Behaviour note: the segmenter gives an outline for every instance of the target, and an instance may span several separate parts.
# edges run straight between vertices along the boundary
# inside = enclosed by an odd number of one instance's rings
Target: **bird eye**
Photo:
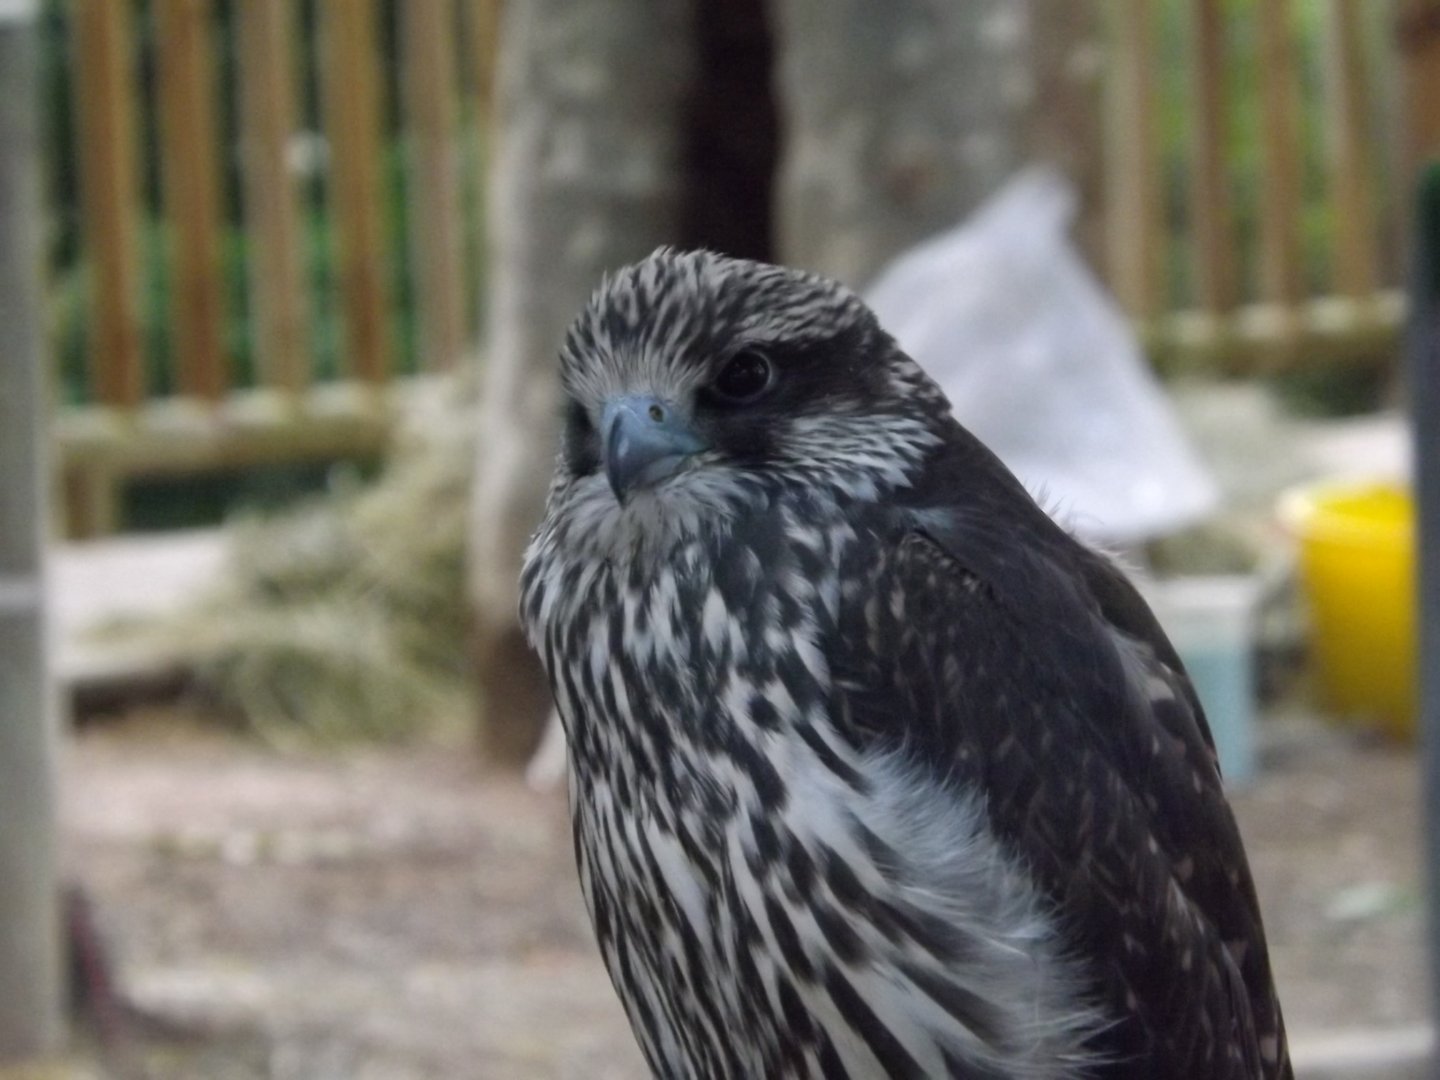
[[[767,357],[755,350],[744,350],[733,356],[709,388],[714,397],[725,404],[742,405],[755,401],[769,389],[773,380],[773,368]]]

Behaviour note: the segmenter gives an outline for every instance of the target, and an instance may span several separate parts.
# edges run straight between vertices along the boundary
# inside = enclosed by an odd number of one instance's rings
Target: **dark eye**
[[[768,358],[756,350],[744,350],[733,356],[709,388],[715,398],[724,404],[739,405],[751,403],[763,395],[771,386],[773,379],[773,368]]]

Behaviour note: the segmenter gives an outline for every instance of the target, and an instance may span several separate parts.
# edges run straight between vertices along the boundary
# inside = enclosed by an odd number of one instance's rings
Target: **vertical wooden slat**
[[[1373,136],[1370,126],[1369,94],[1363,49],[1360,0],[1330,0],[1327,6],[1326,123],[1331,163],[1331,202],[1335,227],[1334,286],[1340,293],[1357,298],[1371,296],[1377,287],[1377,239],[1370,152]]]
[[[466,343],[458,148],[456,140],[455,11],[453,0],[408,0],[401,10],[403,21],[406,109],[411,145],[412,268],[417,281],[416,296],[420,321],[422,366],[431,371],[455,367]]]
[[[296,131],[294,62],[295,8],[291,0],[246,0],[237,7],[243,154],[243,189],[247,232],[251,241],[248,288],[256,325],[255,337],[259,376],[265,385],[294,396],[309,383],[309,309],[301,252],[301,223],[294,180],[287,162],[287,145]]]
[[[1375,206],[1380,251],[1377,264],[1378,288],[1383,291],[1395,289],[1408,275],[1407,257],[1409,250],[1405,228],[1410,201],[1398,197],[1396,179],[1404,171],[1406,109],[1405,104],[1403,50],[1396,35],[1396,19],[1403,6],[1399,0],[1381,0],[1377,8],[1366,8],[1363,24],[1364,53],[1369,81],[1371,119],[1378,148],[1373,150],[1378,164]]]
[[[1115,52],[1112,70],[1109,169],[1106,217],[1110,240],[1111,285],[1119,300],[1132,315],[1143,318],[1157,314],[1164,294],[1160,272],[1161,195],[1156,121],[1155,28],[1153,0],[1119,0],[1112,11],[1112,47]]]
[[[474,79],[473,96],[474,118],[470,134],[479,150],[476,167],[465,192],[482,222],[486,219],[492,164],[498,160],[498,138],[500,126],[497,122],[498,80],[498,56],[504,0],[466,0],[465,16],[469,43],[469,58]],[[475,274],[468,280],[485,282],[485,228],[482,223],[480,240],[470,252],[470,265]],[[487,319],[488,305],[483,296],[473,296],[472,312],[478,313],[481,320]]]
[[[1259,50],[1258,71],[1261,93],[1263,164],[1260,213],[1261,291],[1264,300],[1291,308],[1298,304],[1304,293],[1300,224],[1303,207],[1300,162],[1300,132],[1298,112],[1298,69],[1289,0],[1260,0],[1258,7]]]
[[[139,303],[138,197],[135,152],[134,83],[129,4],[106,0],[76,0],[72,7],[75,42],[75,79],[78,105],[78,154],[85,239],[91,265],[91,391],[96,400],[111,407],[130,408],[140,403],[144,390]]]
[[[1394,33],[1401,59],[1404,117],[1399,158],[1398,206],[1402,240],[1409,240],[1409,198],[1411,182],[1427,164],[1440,155],[1440,91],[1440,0],[1401,0],[1395,16]]]
[[[210,38],[214,13],[212,0],[156,0],[160,150],[165,206],[173,239],[172,312],[172,341],[177,364],[177,384],[181,393],[213,402],[221,399],[227,387],[222,325],[223,313],[222,253],[214,73]]]
[[[488,133],[493,115],[496,83],[495,76],[499,45],[499,31],[504,0],[468,0],[468,22],[471,32],[472,60],[476,74],[476,113],[483,133]]]
[[[1046,5],[1029,30],[1026,64],[1034,79],[1033,93],[1023,112],[1023,145],[1026,156],[1056,165],[1075,188],[1077,203],[1071,235],[1088,264],[1103,269],[1107,255],[1104,225],[1105,181],[1105,6],[1097,0],[1068,0],[1064,3]]]
[[[1235,248],[1226,154],[1228,142],[1224,0],[1192,0],[1194,123],[1192,129],[1193,170],[1191,215],[1198,302],[1202,309],[1217,316],[1230,310],[1236,303]]]
[[[339,278],[347,332],[347,355],[352,373],[364,382],[379,383],[387,377],[389,318],[385,271],[386,262],[381,206],[380,88],[374,0],[323,0],[324,103],[331,148],[331,187],[339,250]]]

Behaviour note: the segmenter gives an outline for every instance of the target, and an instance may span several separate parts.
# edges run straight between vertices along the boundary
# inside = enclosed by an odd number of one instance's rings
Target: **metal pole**
[[[48,409],[42,360],[37,122],[36,11],[32,0],[0,0],[0,1063],[42,1059],[58,1051],[63,1035],[60,917],[56,862],[55,782],[56,710],[45,653],[44,560],[48,479],[45,456]]]
[[[1407,357],[1411,387],[1415,449],[1415,484],[1418,512],[1416,541],[1419,588],[1419,665],[1424,807],[1426,816],[1425,848],[1428,888],[1431,986],[1436,1030],[1440,1030],[1440,162],[1435,162],[1422,174],[1415,223],[1415,247]]]

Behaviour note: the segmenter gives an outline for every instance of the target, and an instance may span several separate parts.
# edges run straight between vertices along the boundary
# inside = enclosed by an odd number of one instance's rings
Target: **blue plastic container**
[[[1249,576],[1207,576],[1170,579],[1143,583],[1142,590],[1189,672],[1207,716],[1226,784],[1242,784],[1252,779],[1256,771],[1255,726],[1256,708],[1253,657],[1254,613],[1259,591],[1258,580]]]

